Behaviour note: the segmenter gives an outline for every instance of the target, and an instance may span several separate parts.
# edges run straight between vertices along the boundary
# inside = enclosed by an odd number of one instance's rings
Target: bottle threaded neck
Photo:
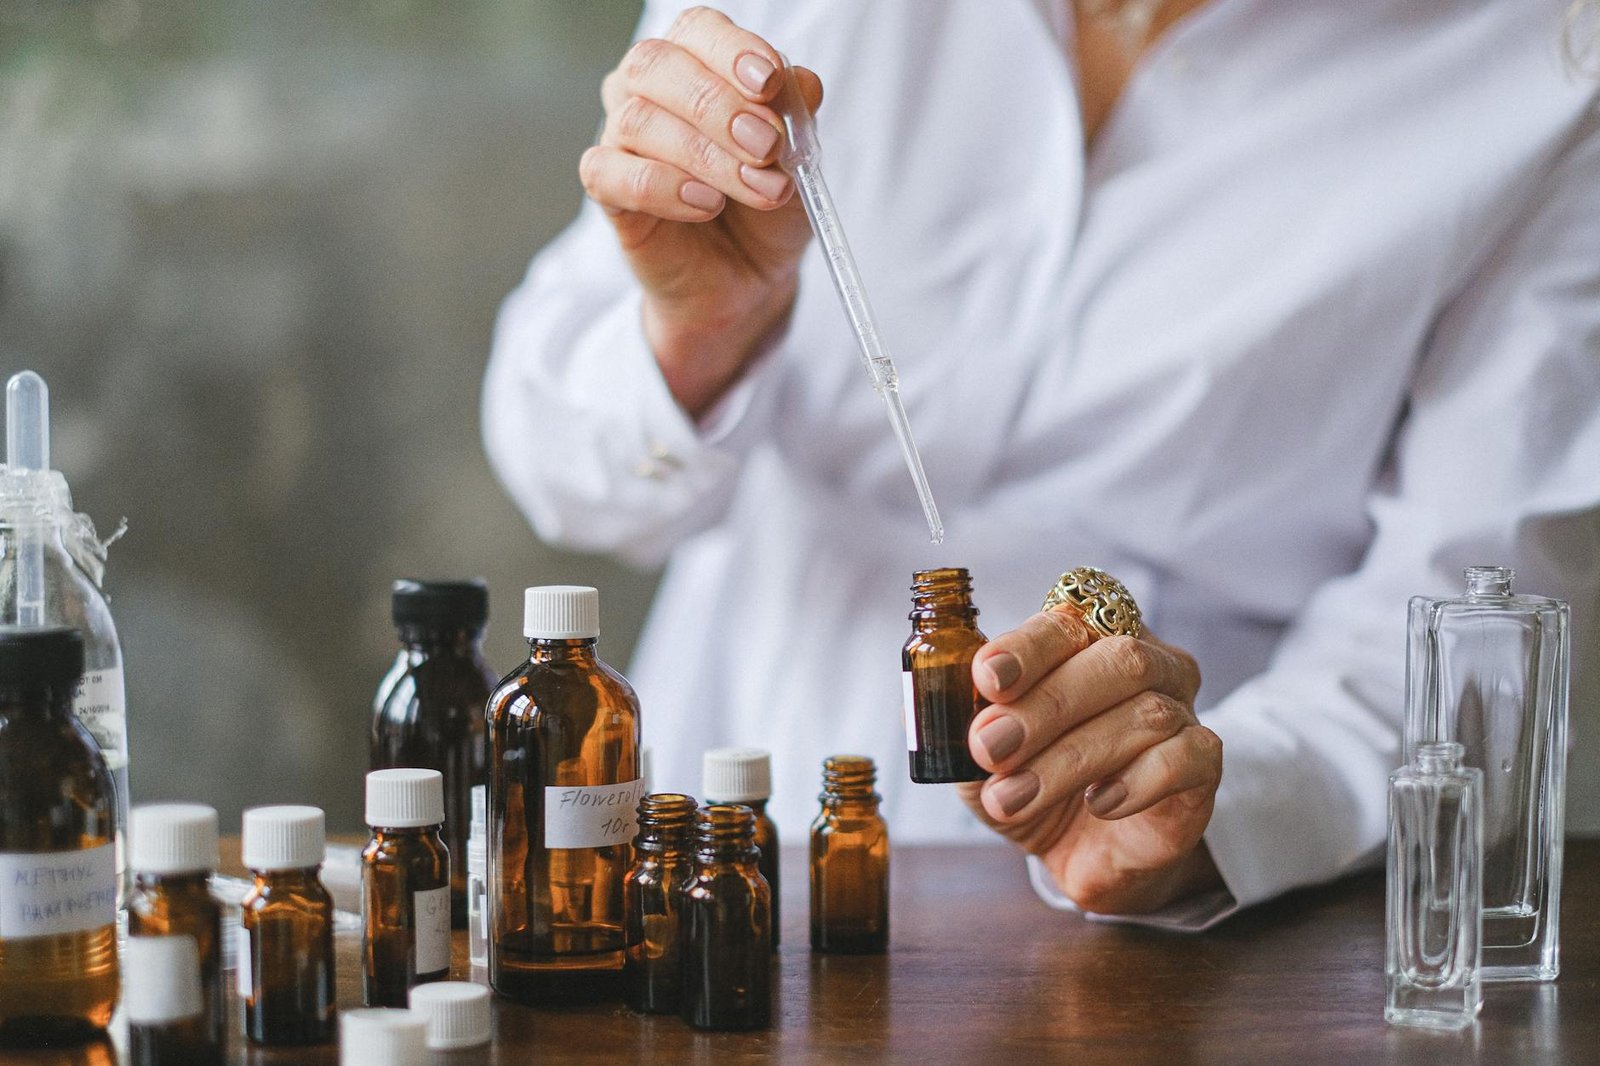
[[[682,849],[689,844],[694,832],[697,809],[696,799],[688,795],[672,793],[655,793],[644,796],[637,808],[639,829],[636,845],[642,850],[657,852]]]
[[[856,755],[836,755],[823,760],[823,798],[873,798],[876,778],[876,768],[872,758]]]
[[[1436,774],[1461,770],[1464,753],[1464,746],[1456,742],[1432,742],[1419,745],[1415,753],[1415,767],[1423,773]]]
[[[978,613],[971,600],[972,584],[967,568],[951,567],[914,571],[912,586],[912,610],[909,616],[913,620],[941,615],[973,618]]]
[[[695,824],[695,835],[699,852],[703,858],[744,858],[754,847],[755,816],[751,808],[742,804],[714,804],[699,808]]]
[[[1474,566],[1465,568],[1464,573],[1468,595],[1472,597],[1507,597],[1511,595],[1514,576],[1514,570],[1508,567],[1496,566]]]

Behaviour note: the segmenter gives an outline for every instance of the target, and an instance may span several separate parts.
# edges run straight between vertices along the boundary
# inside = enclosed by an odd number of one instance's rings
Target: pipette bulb
[[[13,469],[34,470],[49,470],[49,411],[48,388],[42,377],[30,370],[24,370],[9,378],[6,391],[6,418],[7,462]]]

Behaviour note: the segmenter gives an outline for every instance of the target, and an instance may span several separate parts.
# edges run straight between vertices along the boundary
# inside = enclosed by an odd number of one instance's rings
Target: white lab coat
[[[659,786],[697,791],[701,749],[730,743],[774,750],[774,816],[792,841],[813,816],[822,756],[856,750],[878,758],[885,811],[897,842],[987,838],[950,788],[910,785],[903,767],[899,661],[913,568],[966,565],[990,635],[1021,623],[1063,569],[1098,564],[1132,587],[1154,632],[1198,657],[1203,718],[1225,741],[1225,772],[1207,842],[1234,900],[1243,906],[1370,862],[1385,838],[1386,775],[1398,762],[1407,597],[1458,592],[1466,564],[1514,565],[1519,589],[1571,600],[1578,655],[1570,826],[1600,828],[1593,624],[1600,595],[1600,129],[1596,85],[1563,71],[1559,0],[1344,1],[1218,0],[1183,20],[1145,57],[1086,158],[1064,5],[1028,0],[744,0],[725,9],[822,77],[828,94],[819,121],[828,178],[901,372],[905,400],[949,534],[930,547],[909,479],[815,248],[806,256],[792,325],[768,356],[702,425],[673,404],[640,333],[640,296],[604,217],[592,204],[538,258],[501,313],[484,393],[485,442],[499,476],[544,539],[670,563],[633,667]],[[648,3],[641,33],[661,34],[680,4]]]

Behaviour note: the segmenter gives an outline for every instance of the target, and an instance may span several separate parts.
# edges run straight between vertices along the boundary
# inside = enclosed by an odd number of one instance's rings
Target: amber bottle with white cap
[[[211,875],[218,862],[218,815],[212,807],[196,804],[161,804],[135,808],[131,815],[129,839],[134,888],[128,897],[128,939],[125,950],[127,975],[124,1004],[128,1019],[130,1057],[135,1066],[159,1066],[175,1062],[203,1066],[223,1063],[229,1015],[222,970],[222,908],[210,892]]]
[[[243,815],[242,854],[244,865],[253,872],[254,883],[242,901],[238,964],[238,988],[245,1001],[245,1033],[252,1042],[269,1045],[301,1045],[328,1042],[335,1038],[335,975],[332,898],[318,876],[326,851],[325,815],[321,809],[305,805],[249,808]]]
[[[703,758],[703,790],[706,804],[742,804],[751,808],[755,818],[755,843],[759,851],[758,866],[771,891],[771,930],[773,951],[778,948],[780,907],[778,834],[776,825],[766,812],[771,793],[771,756],[767,750],[749,748],[721,748],[705,751]]]
[[[488,705],[490,742],[488,856],[490,924],[489,969],[491,985],[504,996],[532,1003],[620,996],[625,943],[623,879],[630,867],[640,789],[640,710],[629,682],[598,658],[599,602],[595,588],[549,585],[526,590],[524,631],[530,643],[530,658],[499,684]]]
[[[412,986],[447,977],[450,959],[451,899],[450,857],[442,838],[444,819],[443,774],[433,769],[395,768],[370,772],[366,779],[366,819],[372,829],[372,838],[362,853],[363,975],[364,1001],[371,1006],[405,1007]]]

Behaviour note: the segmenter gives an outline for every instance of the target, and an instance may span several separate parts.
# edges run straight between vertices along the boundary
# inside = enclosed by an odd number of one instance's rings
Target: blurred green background
[[[111,549],[106,583],[125,649],[134,802],[184,798],[215,804],[231,832],[244,805],[295,800],[327,807],[334,830],[359,829],[370,696],[396,650],[387,608],[393,577],[485,576],[491,587],[490,662],[503,673],[519,661],[521,589],[530,583],[575,582],[603,589],[603,656],[625,665],[656,578],[540,545],[494,481],[480,446],[478,396],[495,311],[536,250],[571,219],[582,199],[575,168],[601,117],[597,85],[628,44],[639,0],[272,0],[0,0],[0,373],[35,368],[52,387],[55,463],[104,533],[126,515],[130,533]]]

